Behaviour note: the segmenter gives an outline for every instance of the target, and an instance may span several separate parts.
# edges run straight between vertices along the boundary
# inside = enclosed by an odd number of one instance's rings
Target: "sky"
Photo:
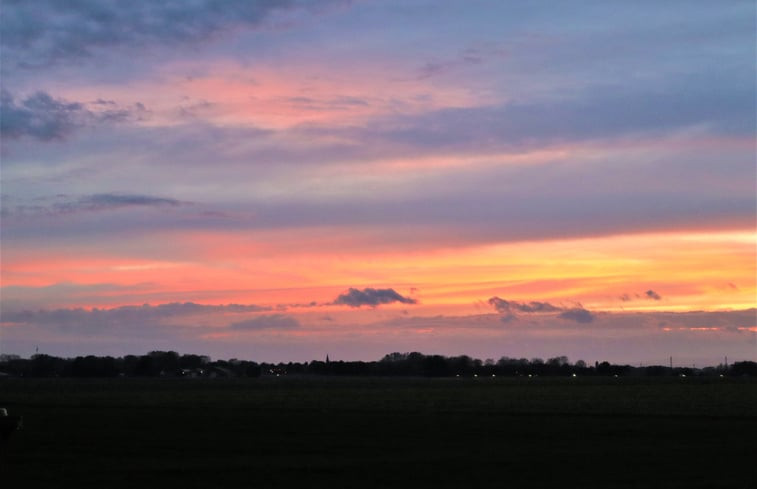
[[[1,250],[0,353],[28,356],[37,351],[60,356],[142,354],[156,349],[260,361],[375,360],[392,351],[469,356],[483,359],[553,357],[634,364],[716,365],[724,361],[757,360],[757,168],[755,164],[756,7],[753,1],[595,1],[309,0],[2,1],[0,20]]]

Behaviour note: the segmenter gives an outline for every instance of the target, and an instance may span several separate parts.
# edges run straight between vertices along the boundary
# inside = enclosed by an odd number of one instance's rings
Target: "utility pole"
[[[673,358],[674,357],[670,356],[670,368],[672,371],[673,367]]]

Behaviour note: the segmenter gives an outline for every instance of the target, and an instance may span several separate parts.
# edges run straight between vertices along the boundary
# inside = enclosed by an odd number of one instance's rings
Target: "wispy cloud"
[[[121,107],[111,101],[98,100],[90,104],[57,99],[45,92],[39,91],[17,102],[10,92],[4,89],[0,93],[0,111],[3,115],[0,119],[0,135],[7,139],[17,139],[27,137],[41,141],[64,140],[76,130],[89,125],[120,122],[143,116],[147,111],[143,105],[138,103],[130,107]]]
[[[489,304],[502,314],[502,320],[506,322],[517,319],[519,313],[530,314],[553,313],[559,313],[557,317],[564,319],[581,323],[587,323],[592,322],[595,318],[594,314],[580,306],[574,307],[567,307],[556,306],[547,302],[532,301],[528,302],[519,302],[506,300],[495,296],[488,300]]]
[[[655,291],[651,289],[649,289],[642,294],[636,293],[632,295],[628,293],[624,293],[619,296],[619,299],[624,302],[629,302],[633,300],[640,299],[645,299],[659,301],[663,298],[661,295]]]
[[[713,92],[712,87],[719,83],[712,75],[693,77],[677,76],[651,86],[639,82],[621,93],[599,86],[588,86],[569,97],[510,102],[498,105],[441,109],[420,114],[387,117],[367,127],[350,130],[353,137],[368,141],[377,139],[396,144],[405,144],[441,151],[446,150],[471,151],[516,149],[525,150],[546,145],[628,137],[636,138],[644,134],[670,134],[691,128],[706,127],[711,133],[747,136],[755,125],[755,112],[739,104],[755,102],[754,86],[744,81],[744,74],[734,69],[728,90]]]
[[[62,211],[93,210],[104,210],[131,206],[146,207],[179,206],[181,202],[175,199],[135,194],[122,194],[106,193],[104,194],[96,194],[83,197],[74,202],[66,204],[60,204],[55,206]]]
[[[438,59],[425,63],[418,71],[417,79],[421,80],[432,77],[442,75],[454,70],[461,69],[467,66],[479,65],[493,58],[501,58],[507,56],[508,52],[505,48],[488,45],[487,46],[467,48],[458,55],[445,59]]]
[[[509,301],[495,296],[489,299],[489,304],[493,306],[499,312],[515,312],[513,311],[528,313],[555,312],[563,310],[562,309],[549,303],[536,301],[524,302]]]
[[[37,215],[54,216],[84,212],[95,212],[113,210],[131,207],[175,207],[190,204],[176,199],[138,194],[103,193],[76,197],[65,195],[59,195],[49,199],[37,198],[34,204],[17,204],[12,206],[7,202],[2,211],[3,216],[9,216],[18,215],[27,217]],[[54,200],[51,203],[45,200]]]

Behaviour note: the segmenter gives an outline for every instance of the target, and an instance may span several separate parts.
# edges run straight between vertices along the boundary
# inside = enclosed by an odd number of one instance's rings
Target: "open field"
[[[591,378],[365,379],[281,378],[205,380],[149,379],[76,380],[72,379],[3,379],[0,383],[0,406],[24,417],[24,427],[3,446],[1,479],[10,487],[460,487],[757,488],[757,383],[754,379],[686,378]]]

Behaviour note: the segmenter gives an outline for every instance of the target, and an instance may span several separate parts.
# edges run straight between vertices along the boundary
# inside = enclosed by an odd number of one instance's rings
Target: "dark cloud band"
[[[66,328],[96,328],[100,327],[140,325],[180,317],[205,314],[234,313],[244,313],[265,311],[269,308],[248,304],[203,305],[191,302],[159,304],[157,305],[146,304],[113,308],[94,308],[90,310],[81,308],[9,312],[3,312],[2,321],[8,323],[35,324],[61,327]]]
[[[3,35],[3,59],[13,67],[36,68],[67,60],[81,60],[91,57],[97,49],[154,45],[175,45],[206,40],[237,27],[255,28],[262,26],[271,15],[278,11],[301,9],[319,11],[331,4],[344,2],[328,0],[267,0],[263,1],[227,0],[220,2],[213,0],[166,0],[158,2],[143,0],[124,2],[113,0],[102,0],[95,2],[63,2],[52,0],[37,0],[33,2],[4,2],[0,25]]]

